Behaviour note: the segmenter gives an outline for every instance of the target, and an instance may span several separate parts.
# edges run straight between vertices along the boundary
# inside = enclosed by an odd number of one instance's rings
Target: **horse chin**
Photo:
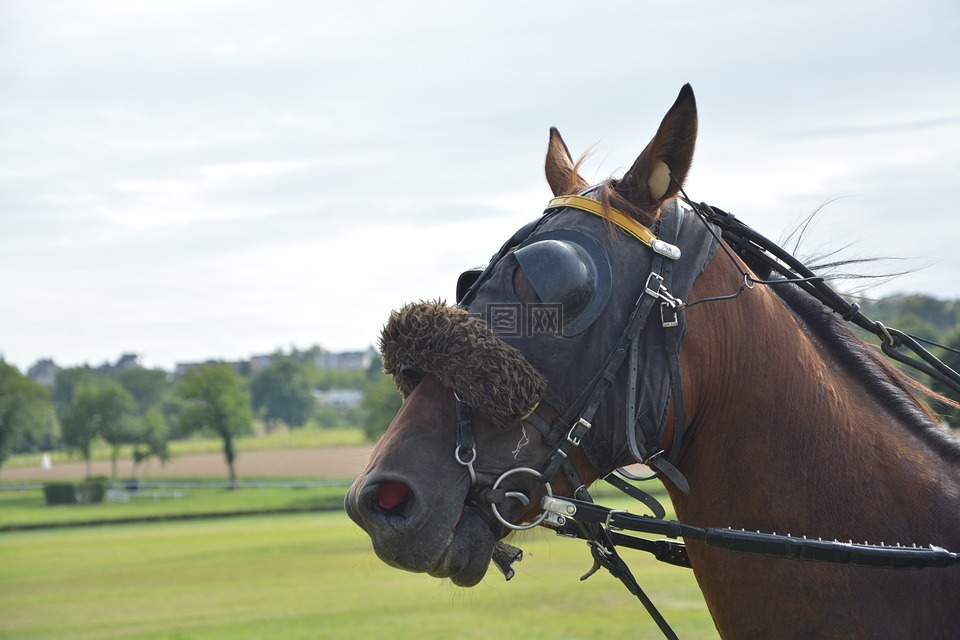
[[[458,513],[454,511],[441,519],[451,523],[446,527],[441,526],[433,519],[433,526],[425,525],[405,535],[397,535],[391,527],[367,529],[378,557],[388,565],[407,571],[427,574],[437,578],[449,578],[456,586],[471,587],[480,582],[488,569],[495,545],[498,539],[485,521],[470,508],[462,507]],[[348,499],[347,511],[354,519],[359,521]]]
[[[449,578],[455,585],[463,587],[473,587],[481,581],[489,567],[495,544],[498,540],[483,519],[472,513],[470,509],[465,509],[438,564],[427,573],[437,578]]]

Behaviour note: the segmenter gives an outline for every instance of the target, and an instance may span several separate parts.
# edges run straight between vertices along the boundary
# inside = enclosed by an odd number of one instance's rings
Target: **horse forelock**
[[[617,178],[610,177],[594,187],[593,197],[598,200],[607,208],[617,210],[647,226],[655,224],[660,214],[660,209],[646,210],[626,198],[618,189],[619,182]],[[583,180],[579,174],[579,170],[592,153],[592,148],[586,151],[576,160],[564,186],[557,195],[574,195],[583,190]],[[614,234],[615,228],[614,224],[607,224],[612,236]]]

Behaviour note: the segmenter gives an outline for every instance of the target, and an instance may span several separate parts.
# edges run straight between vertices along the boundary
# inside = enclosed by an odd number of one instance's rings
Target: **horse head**
[[[692,90],[686,85],[647,146],[624,176],[589,187],[556,130],[550,130],[546,176],[555,196],[542,215],[515,233],[483,269],[463,273],[457,285],[457,305],[422,301],[393,312],[380,337],[383,361],[406,400],[345,499],[347,514],[370,535],[376,553],[390,565],[473,585],[482,579],[492,559],[506,574],[513,548],[500,540],[512,531],[543,524],[564,527],[555,495],[588,500],[590,483],[638,461],[660,474],[681,521],[690,525],[787,532],[820,539],[899,541],[954,549],[960,547],[960,446],[910,389],[912,383],[847,328],[845,320],[877,333],[887,354],[909,338],[869,320],[800,262],[729,215],[702,204],[689,211],[677,201],[693,155],[698,120]],[[955,637],[960,621],[955,604],[960,568],[904,572],[786,562],[773,569],[768,560],[687,540],[687,556],[722,637]],[[936,360],[917,345],[910,348],[928,362]],[[953,389],[960,389],[960,375],[947,371]]]
[[[392,313],[379,341],[385,371],[393,376],[404,397],[403,405],[373,452],[368,467],[350,488],[345,502],[348,515],[369,534],[379,558],[396,567],[450,578],[458,585],[475,585],[484,575],[499,540],[512,531],[538,525],[545,516],[539,505],[544,494],[582,497],[590,483],[620,467],[640,461],[670,472],[677,448],[674,423],[683,425],[670,393],[680,384],[678,356],[686,325],[675,309],[717,249],[716,234],[675,202],[692,161],[697,128],[696,103],[688,84],[664,117],[653,138],[623,177],[589,188],[556,129],[550,131],[545,174],[555,196],[544,214],[513,235],[484,269],[461,275],[456,307],[435,301],[412,304]]]

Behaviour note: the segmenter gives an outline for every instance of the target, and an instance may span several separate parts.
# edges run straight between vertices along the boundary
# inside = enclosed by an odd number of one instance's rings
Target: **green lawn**
[[[561,639],[662,638],[637,601],[611,576],[598,574],[583,584],[577,579],[590,565],[589,553],[583,542],[559,538],[544,530],[528,533],[520,542],[527,555],[508,584],[493,570],[479,586],[467,591],[429,577],[390,569],[376,558],[365,535],[339,511],[320,513],[0,533],[0,638],[102,639],[305,639],[542,638]],[[683,639],[717,637],[690,571],[661,564],[629,549],[625,554],[639,580]]]
[[[346,489],[345,484],[341,482],[325,486],[292,488],[276,487],[228,489],[224,488],[200,488],[166,489],[164,494],[154,497],[154,491],[145,490],[126,503],[105,501],[99,504],[45,505],[42,489],[16,491],[10,490],[0,491],[0,533],[6,528],[27,525],[59,525],[73,523],[106,522],[139,518],[170,518],[178,516],[230,514],[261,512],[267,510],[340,508]],[[169,495],[174,491],[179,492],[180,498]]]

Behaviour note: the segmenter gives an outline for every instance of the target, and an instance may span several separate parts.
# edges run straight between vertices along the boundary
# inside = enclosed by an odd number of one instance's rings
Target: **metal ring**
[[[455,451],[455,456],[457,461],[461,464],[466,466],[470,465],[475,461],[477,456],[477,451],[475,447],[471,449],[472,456],[467,460],[461,459],[460,453],[462,445],[457,444]]]
[[[467,468],[471,481],[471,487],[477,484],[477,480],[476,473],[473,466],[473,462],[476,460],[477,454],[476,448],[469,449],[472,454],[468,460],[463,460],[460,455],[461,445],[457,444],[455,451],[455,458],[458,463]]]
[[[522,525],[508,522],[498,511],[496,503],[491,503],[491,509],[496,519],[505,526],[513,530],[528,530],[540,525],[548,514],[545,510],[537,519],[530,523]],[[493,485],[491,489],[496,490],[504,479],[516,473],[524,472],[539,478],[543,475],[533,469],[526,467],[518,467],[502,473]],[[549,482],[545,482],[544,485],[548,496],[553,496],[552,489]],[[518,492],[509,492],[512,493],[520,493]],[[515,498],[517,496],[510,496]]]
[[[897,347],[893,337],[887,328],[879,321],[875,321],[874,324],[875,328],[881,333],[876,334],[887,343],[890,347],[895,348]]]

